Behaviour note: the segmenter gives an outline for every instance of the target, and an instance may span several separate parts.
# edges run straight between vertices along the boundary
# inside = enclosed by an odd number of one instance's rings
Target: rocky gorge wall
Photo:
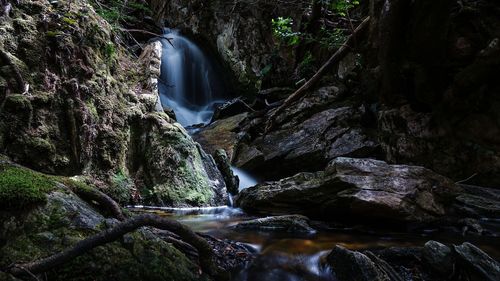
[[[88,180],[104,190],[121,203],[139,202],[152,204],[183,205],[201,205],[220,204],[225,202],[225,186],[213,160],[196,145],[183,129],[164,113],[156,111],[158,99],[154,79],[159,73],[159,53],[147,49],[141,60],[137,60],[124,48],[121,36],[108,22],[98,15],[87,1],[60,1],[56,4],[51,4],[47,1],[21,1],[0,17],[0,153],[7,155],[14,161],[44,173],[60,175],[86,175]]]
[[[499,12],[493,1],[468,1],[462,6],[451,2],[430,4],[422,0],[407,6],[396,0],[385,3],[391,10],[384,9],[384,1],[373,1],[361,6],[371,18],[369,30],[364,34],[363,44],[356,49],[357,54],[348,56],[326,74],[316,88],[310,90],[306,97],[291,105],[277,117],[274,130],[265,132],[265,122],[274,110],[270,107],[252,112],[235,126],[221,120],[199,134],[198,140],[214,152],[222,144],[220,139],[211,141],[204,136],[217,135],[235,135],[223,147],[232,152],[234,164],[269,179],[291,176],[299,171],[321,171],[331,159],[341,156],[377,158],[391,163],[421,165],[458,181],[468,179],[468,183],[493,187],[499,187],[500,161],[498,131],[500,120],[497,113],[499,85],[494,76],[498,67]],[[208,6],[183,5],[174,1],[165,8],[174,16],[166,19],[190,32],[211,38],[212,45],[224,32],[223,23],[253,14],[212,15],[213,10],[224,9],[223,3],[215,2]],[[272,38],[272,30],[261,26],[271,26],[269,18],[258,17],[261,37],[251,36],[249,40],[242,40],[241,48],[252,52],[237,52],[243,63],[261,58],[275,50],[270,39],[256,40],[260,38]],[[274,16],[291,16],[295,19],[302,18],[290,12],[270,8]],[[265,88],[281,86],[280,79],[274,79],[272,83],[264,83]],[[294,91],[293,87],[280,96],[285,98]],[[239,43],[239,32],[229,37]],[[437,26],[433,32],[426,32],[428,26]],[[294,76],[288,75],[288,84],[294,83]],[[242,20],[237,30],[246,30]],[[266,99],[265,90],[257,98]],[[225,47],[218,52],[224,57]],[[238,46],[233,44],[229,49],[236,50]],[[255,44],[262,50],[252,49]],[[433,8],[433,13],[423,12]],[[180,19],[190,19],[184,24]],[[307,17],[307,8],[302,17]]]

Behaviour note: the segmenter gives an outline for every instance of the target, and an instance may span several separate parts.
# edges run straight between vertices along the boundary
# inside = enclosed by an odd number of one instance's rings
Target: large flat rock
[[[390,165],[385,162],[371,159],[359,159],[338,157],[330,163],[325,171],[314,173],[300,173],[292,177],[273,182],[268,182],[243,190],[237,200],[237,204],[249,212],[268,214],[302,214],[314,218],[328,219],[341,218],[356,218],[367,219],[376,218],[394,221],[415,222],[428,222],[444,217],[447,213],[456,196],[462,189],[449,179],[422,167],[402,165]]]

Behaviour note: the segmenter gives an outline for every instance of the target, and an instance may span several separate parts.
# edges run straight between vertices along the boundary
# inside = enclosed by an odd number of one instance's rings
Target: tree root
[[[275,124],[275,118],[286,108],[294,102],[305,96],[310,88],[316,84],[324,74],[328,71],[331,66],[339,61],[349,52],[351,43],[353,42],[368,25],[370,17],[366,17],[354,31],[347,39],[345,43],[339,48],[319,70],[301,87],[286,99],[283,104],[276,109],[269,117],[266,124],[265,132],[268,132],[274,128]]]
[[[56,254],[37,261],[21,264],[14,264],[5,271],[14,276],[19,277],[26,276],[27,272],[36,275],[46,272],[71,260],[97,247],[114,241],[120,238],[124,235],[141,227],[149,226],[164,230],[170,231],[178,235],[182,239],[197,249],[201,269],[216,280],[222,280],[224,275],[219,269],[215,263],[214,258],[214,253],[207,241],[198,235],[186,226],[176,221],[150,214],[144,214],[132,218],[122,222],[112,228],[106,230],[79,242],[70,248]]]
[[[71,190],[79,197],[86,202],[90,202],[94,201],[98,203],[100,207],[107,211],[115,218],[121,221],[125,221],[126,217],[123,213],[120,205],[110,197],[104,193],[94,188],[72,188]]]

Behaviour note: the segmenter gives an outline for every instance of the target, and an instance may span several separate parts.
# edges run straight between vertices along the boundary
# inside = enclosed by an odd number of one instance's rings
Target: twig
[[[476,176],[478,175],[478,173],[474,173],[474,174],[467,178],[459,181],[455,182],[455,184],[459,184],[464,183],[470,180]]]

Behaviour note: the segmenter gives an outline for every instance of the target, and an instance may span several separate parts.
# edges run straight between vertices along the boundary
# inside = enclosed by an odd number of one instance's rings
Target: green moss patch
[[[46,200],[46,194],[55,188],[55,183],[49,176],[26,169],[12,166],[0,166],[0,209],[20,209],[37,204],[44,203]]]

